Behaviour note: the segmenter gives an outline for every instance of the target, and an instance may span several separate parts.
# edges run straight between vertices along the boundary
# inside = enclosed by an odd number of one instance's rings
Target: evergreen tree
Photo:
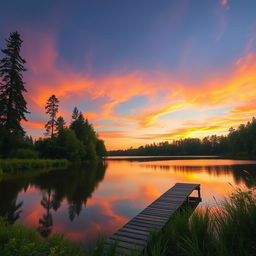
[[[66,124],[64,118],[61,116],[57,118],[56,125],[56,130],[58,134],[59,135],[62,130],[63,132],[63,128],[64,129]]]
[[[56,130],[57,124],[56,117],[58,110],[59,104],[58,106],[59,101],[55,95],[52,95],[47,101],[47,102],[45,107],[46,113],[50,115],[50,119],[46,124],[45,126],[47,134],[51,133],[51,138],[55,137],[54,136],[54,131]]]
[[[27,109],[27,104],[24,98],[22,93],[26,91],[23,80],[22,72],[26,71],[23,65],[25,64],[25,60],[20,56],[20,52],[22,41],[18,32],[12,32],[8,40],[6,40],[7,45],[6,49],[2,50],[4,57],[0,61],[0,77],[2,78],[2,82],[0,85],[0,125],[6,128],[8,134],[20,134],[24,135],[24,131],[20,124],[20,121],[23,120],[27,121],[25,114],[29,113]]]
[[[79,113],[79,109],[78,111],[77,107],[75,107],[72,113],[72,121],[76,121],[81,113]]]

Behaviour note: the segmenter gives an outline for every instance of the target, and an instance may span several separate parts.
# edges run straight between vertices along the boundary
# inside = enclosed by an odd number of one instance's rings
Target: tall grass
[[[67,240],[61,235],[54,235],[48,238],[43,240],[37,232],[33,229],[26,228],[25,226],[17,224],[11,225],[4,220],[5,219],[0,218],[0,255],[7,256],[29,256],[33,255],[48,256],[48,255],[55,256],[65,255],[70,256],[81,256],[85,255],[79,245],[72,243]]]
[[[208,208],[199,210],[195,212],[190,217],[190,212],[178,213],[170,223],[166,227],[162,233],[158,234],[157,239],[150,239],[149,248],[146,255],[165,255],[188,256],[210,256],[214,255],[223,256],[245,256],[256,255],[256,197],[254,189],[246,191],[238,189],[229,197],[219,203],[219,207],[212,209]]]
[[[47,238],[42,238],[39,234],[36,229],[28,228],[21,224],[16,224],[12,225],[8,223],[5,219],[0,217],[0,256],[30,256],[32,255],[39,256],[98,256],[102,255],[109,256],[115,256],[115,251],[116,245],[111,246],[105,251],[104,244],[105,240],[104,237],[100,236],[99,237],[94,248],[87,250],[84,249],[77,243],[66,240],[63,235],[55,233],[55,234]]]
[[[48,160],[50,159],[1,159],[0,162],[0,169],[2,169],[3,173],[10,173],[21,172],[29,170],[42,169],[46,169],[53,168],[51,169],[62,168],[66,168],[68,165],[68,160],[64,159]]]

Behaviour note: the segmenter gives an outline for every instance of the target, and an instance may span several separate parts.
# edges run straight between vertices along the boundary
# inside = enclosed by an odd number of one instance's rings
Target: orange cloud
[[[75,71],[63,64],[60,68],[57,64],[58,54],[55,39],[51,34],[41,36],[38,32],[36,42],[31,43],[35,39],[25,40],[27,43],[25,49],[29,73],[26,79],[29,93],[25,95],[28,100],[30,110],[40,115],[44,112],[44,104],[51,94],[56,94],[60,101],[60,114],[69,122],[72,109],[68,110],[61,108],[67,104],[77,104],[77,98],[89,97],[91,101],[98,100],[100,106],[98,111],[88,111],[81,109],[92,123],[96,123],[95,127],[99,133],[106,140],[110,140],[107,144],[111,146],[112,142],[126,146],[138,144],[154,138],[160,139],[168,134],[175,136],[179,135],[188,136],[201,132],[205,133],[209,132],[222,131],[241,120],[245,121],[250,119],[255,110],[256,54],[250,53],[238,60],[218,77],[211,75],[199,81],[186,81],[181,78],[177,80],[170,74],[153,70],[144,71],[138,70],[121,75],[116,72],[104,77],[98,78],[92,77],[85,73]],[[145,96],[148,100],[144,106],[133,107],[131,114],[127,115],[116,114],[116,109],[121,103],[126,102],[137,96]],[[205,115],[191,127],[186,126],[191,120],[191,116],[177,116],[177,114],[190,110],[196,114],[205,110]],[[45,125],[32,119],[24,125],[29,129],[42,129]],[[207,114],[207,110],[216,111],[221,108],[229,108],[230,110],[210,118]],[[162,117],[175,113],[175,120],[162,121]],[[109,132],[102,130],[107,127],[113,128]],[[129,144],[121,143],[122,139]],[[227,0],[222,2],[227,5]]]
[[[45,124],[41,122],[29,121],[25,122],[22,122],[22,126],[27,127],[25,128],[40,129],[44,129]]]

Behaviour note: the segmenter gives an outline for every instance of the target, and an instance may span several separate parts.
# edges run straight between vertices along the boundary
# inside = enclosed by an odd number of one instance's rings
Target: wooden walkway
[[[172,215],[179,209],[183,206],[189,203],[193,202],[198,204],[201,200],[200,189],[200,184],[181,183],[177,183],[157,199],[131,220],[115,233],[106,240],[104,245],[106,249],[114,243],[116,244],[116,255],[125,255],[130,254],[132,250],[136,250],[138,252],[143,252],[147,245],[151,230],[162,230],[169,220]],[[198,197],[191,197],[190,195],[194,190],[198,190]]]

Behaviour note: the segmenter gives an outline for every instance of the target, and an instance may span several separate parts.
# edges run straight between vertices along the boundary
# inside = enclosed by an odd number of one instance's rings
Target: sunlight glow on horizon
[[[249,54],[234,63],[234,69],[224,77],[215,80],[204,81],[200,86],[192,88],[189,84],[174,82],[171,77],[156,71],[154,81],[147,79],[147,72],[138,72],[121,76],[111,76],[99,81],[83,77],[68,70],[65,75],[59,70],[52,74],[58,76],[41,88],[39,80],[34,93],[26,95],[29,101],[38,114],[38,121],[30,120],[23,125],[27,131],[36,137],[42,132],[47,117],[44,113],[44,103],[49,95],[55,93],[60,100],[60,113],[69,123],[72,109],[71,101],[76,106],[83,104],[83,100],[98,101],[99,112],[87,112],[80,108],[106,143],[108,149],[128,148],[132,146],[138,146],[150,143],[189,137],[202,137],[215,134],[226,134],[231,126],[236,128],[239,124],[248,122],[256,113],[254,98],[256,79],[256,54]],[[128,115],[115,114],[121,103],[127,102],[139,95],[143,95],[149,100],[143,107],[131,109]],[[70,106],[69,110],[63,108],[66,104]],[[164,96],[160,95],[162,91],[166,92]],[[61,77],[66,76],[65,82]],[[190,114],[183,116],[186,111]],[[75,98],[82,100],[76,102]],[[85,93],[86,98],[82,97]]]
[[[28,122],[22,122],[25,131],[34,138],[44,137],[44,126],[48,118],[44,109],[47,99],[54,93],[60,101],[59,114],[63,116],[67,124],[70,124],[72,110],[76,106],[93,125],[100,137],[104,140],[108,150],[122,149],[190,137],[200,138],[211,135],[226,135],[230,127],[237,128],[239,124],[245,124],[256,115],[256,17],[253,11],[256,7],[256,2],[249,0],[246,4],[241,0],[233,1],[225,0],[207,1],[173,0],[156,4],[150,0],[137,2],[109,0],[107,4],[78,0],[77,5],[73,5],[68,1],[62,0],[63,11],[58,2],[46,6],[43,2],[39,7],[15,0],[19,12],[13,9],[14,4],[5,3],[0,11],[1,17],[6,17],[12,12],[12,21],[7,24],[4,18],[0,26],[1,39],[0,48],[4,48],[4,40],[11,31],[19,31],[23,40],[22,55],[27,62],[26,67],[28,71],[24,73],[24,79],[28,93],[24,94],[31,114],[27,115]]]

